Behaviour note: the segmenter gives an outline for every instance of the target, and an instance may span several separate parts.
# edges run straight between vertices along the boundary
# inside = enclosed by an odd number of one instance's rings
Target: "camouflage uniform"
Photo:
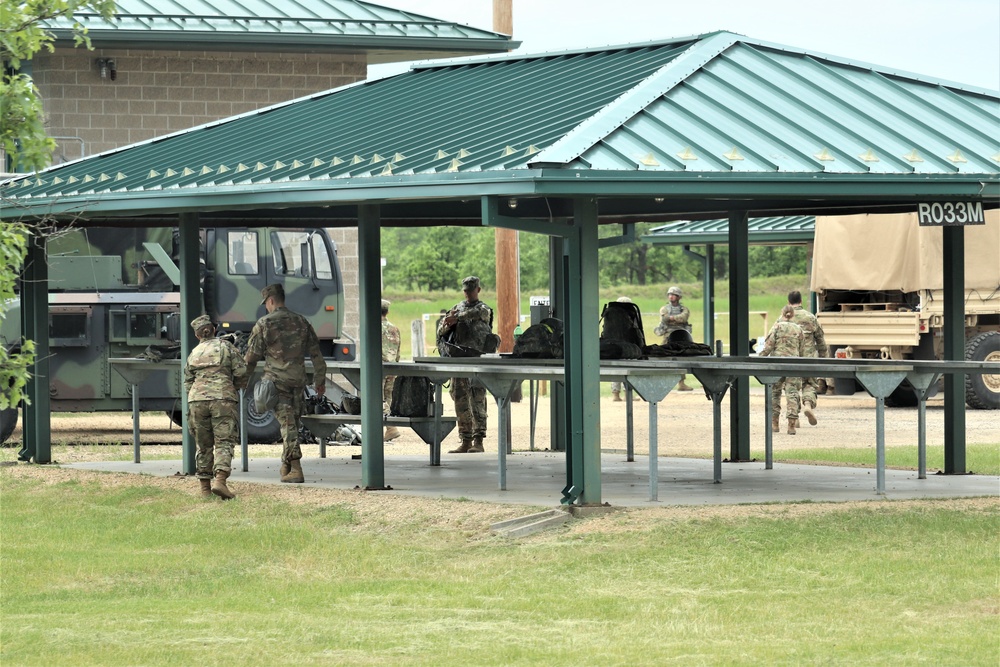
[[[382,326],[382,336],[381,341],[383,362],[399,362],[400,358],[400,354],[401,338],[399,328],[383,317],[381,324]],[[385,376],[383,379],[382,394],[383,398],[383,412],[388,413],[389,405],[391,402],[395,376]]]
[[[452,378],[449,393],[455,405],[459,434],[463,441],[485,437],[487,429],[487,414],[486,389],[468,378]],[[485,348],[485,337],[492,332],[493,311],[487,304],[478,300],[472,303],[466,300],[456,305],[451,312],[459,321],[470,324],[473,335],[478,340],[464,341],[456,341],[460,344],[480,349]],[[452,328],[445,326],[443,317],[436,332],[439,339]]]
[[[825,339],[824,332],[815,315],[806,310],[800,305],[794,305],[795,310],[792,321],[800,327],[804,334],[804,350],[802,357],[826,357],[828,353],[828,347]],[[817,378],[803,378],[802,383],[802,401],[815,407],[817,399],[816,391],[818,383]]]
[[[804,334],[801,328],[792,321],[782,319],[775,323],[768,335],[761,356],[790,357],[804,357]],[[784,388],[787,396],[787,419],[798,419],[801,401],[800,394],[802,379],[797,377],[781,377],[772,387],[772,419],[780,418],[782,389]]]
[[[662,344],[666,345],[672,332],[682,330],[691,333],[692,327],[689,322],[690,316],[690,310],[680,302],[681,293],[680,289],[672,286],[668,291],[668,299],[671,292],[679,297],[676,305],[668,301],[660,310],[660,322],[654,329],[654,334],[663,336]],[[682,374],[677,388],[682,391],[690,391],[690,387],[685,382],[687,374]]]
[[[303,391],[308,382],[304,361],[307,354],[313,361],[313,384],[318,388],[325,386],[327,366],[321,352],[315,330],[305,317],[290,310],[283,305],[259,319],[251,331],[246,357],[250,377],[261,359],[265,360],[264,377],[272,380],[277,390],[278,398],[274,413],[280,424],[283,441],[282,463],[288,463],[302,458],[298,437],[300,420],[303,410]]]
[[[196,477],[203,479],[212,479],[217,471],[230,473],[233,451],[239,439],[238,422],[238,390],[245,387],[248,377],[246,364],[239,352],[231,343],[217,338],[211,338],[200,342],[191,352],[184,369],[185,379],[184,383],[188,398],[188,417],[189,429],[197,447],[196,460]]]

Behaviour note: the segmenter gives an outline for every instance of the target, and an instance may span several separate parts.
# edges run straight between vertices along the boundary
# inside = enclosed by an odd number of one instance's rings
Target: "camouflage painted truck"
[[[818,316],[832,353],[842,358],[908,359],[943,359],[943,314],[942,229],[918,226],[916,214],[817,217],[811,289],[819,295]],[[1000,361],[1000,210],[985,211],[986,225],[965,226],[965,359],[979,361]],[[1000,409],[1000,375],[970,375],[966,377],[966,404],[973,409]],[[917,397],[907,384],[890,396],[886,405],[914,405]],[[858,388],[853,380],[837,380],[836,393],[851,394]]]
[[[72,229],[52,238],[48,244],[49,262],[50,395],[52,412],[132,411],[131,386],[108,364],[111,358],[136,357],[152,346],[177,346],[184,323],[180,321],[178,241],[176,229],[99,229]],[[354,358],[354,341],[342,338],[344,290],[335,246],[324,229],[232,228],[203,228],[200,233],[203,309],[237,340],[244,339],[265,309],[260,304],[260,288],[277,281],[285,285],[287,306],[309,318],[316,329],[324,356],[337,359]],[[139,387],[140,411],[163,410],[179,425],[182,378],[179,370],[152,373]],[[273,413],[257,414],[252,401],[246,401],[249,442],[274,442],[280,434]],[[15,350],[20,342],[20,306],[15,302],[0,326],[0,344]],[[18,409],[0,410],[0,443],[7,440],[17,424]]]

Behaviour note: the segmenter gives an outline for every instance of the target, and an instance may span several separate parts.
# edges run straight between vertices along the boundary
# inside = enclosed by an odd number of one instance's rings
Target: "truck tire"
[[[182,425],[182,414],[181,410],[166,410],[165,413],[171,421],[174,424],[180,427],[184,426]]]
[[[988,409],[995,410],[1000,409],[1000,374],[967,374],[966,379],[966,402],[969,407],[976,409]],[[981,333],[972,339],[966,344],[965,357],[966,361],[983,361],[1000,362],[1000,332],[995,331]]]
[[[919,401],[916,392],[910,383],[904,380],[890,395],[885,398],[885,407],[890,408],[909,408],[916,407]]]
[[[248,443],[263,444],[269,444],[277,442],[281,437],[280,424],[272,411],[268,411],[262,414],[257,411],[253,398],[256,382],[253,387],[246,389],[247,400],[244,401]]]
[[[0,445],[6,442],[14,430],[17,424],[19,411],[16,407],[0,410]]]

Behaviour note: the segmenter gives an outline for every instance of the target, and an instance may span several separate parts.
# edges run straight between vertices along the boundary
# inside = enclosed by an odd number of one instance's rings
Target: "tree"
[[[8,162],[4,170],[28,171],[41,169],[49,164],[56,143],[46,133],[42,101],[29,75],[19,71],[22,62],[30,59],[42,49],[53,50],[54,36],[44,23],[57,19],[72,19],[78,13],[95,13],[109,20],[114,15],[115,7],[113,0],[0,0],[0,64],[4,68],[0,80],[0,144]],[[15,222],[0,222],[0,321],[4,318],[26,255],[30,235],[40,228],[29,223]],[[34,363],[32,341],[22,341],[19,350],[8,350],[0,344],[0,389],[0,409],[16,407],[22,399],[29,368]],[[76,44],[91,48],[85,29],[75,20],[73,30]]]

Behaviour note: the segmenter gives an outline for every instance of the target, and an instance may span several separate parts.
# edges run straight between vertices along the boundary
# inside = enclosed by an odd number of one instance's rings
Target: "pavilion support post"
[[[565,321],[566,283],[565,275],[569,268],[565,265],[567,256],[566,248],[567,242],[564,237],[551,236],[549,244],[550,282],[550,316]],[[565,384],[553,382],[549,386],[550,410],[550,450],[555,451],[568,451],[566,444],[567,440],[565,427],[568,422],[566,416],[566,399]]]
[[[48,286],[48,269],[46,253],[46,238],[44,234],[33,234],[28,240],[27,255],[25,259],[21,297],[25,307],[22,320],[22,331],[24,338],[35,342],[35,363],[30,370],[31,376],[26,387],[26,395],[31,402],[23,408],[22,419],[23,446],[18,455],[19,460],[46,463],[51,463],[51,441],[50,380],[50,368]]]
[[[380,245],[380,208],[376,205],[360,205],[358,211],[359,274],[359,301],[360,323],[358,348],[360,356],[360,389],[362,408],[362,486],[367,489],[385,489],[382,399],[381,390],[383,378],[381,346],[380,304],[381,300]]]
[[[714,302],[715,298],[714,289],[714,244],[707,244],[704,256],[692,251],[688,245],[683,246],[684,252],[688,256],[701,261],[703,266],[703,342],[714,348]]]
[[[601,505],[600,452],[600,386],[598,276],[598,238],[597,201],[591,198],[574,199],[573,233],[569,235],[569,250],[567,280],[568,301],[566,311],[565,385],[568,398],[567,425],[570,468],[563,502],[579,501],[582,505]]]
[[[179,266],[181,278],[180,289],[180,316],[181,320],[180,335],[182,365],[198,342],[189,324],[195,318],[204,312],[200,284],[200,273],[201,253],[198,212],[179,214]],[[182,472],[186,475],[193,475],[196,471],[195,443],[189,430],[187,394],[182,385],[180,400],[182,419]],[[132,391],[139,390],[137,385]]]
[[[965,276],[964,229],[960,227],[946,227],[942,229],[943,237],[942,268],[943,272],[944,324],[944,359],[949,361],[963,360],[965,353]],[[964,474],[966,470],[965,375],[960,373],[944,374],[944,474]]]
[[[730,211],[729,220],[730,289],[730,356],[745,357],[749,355],[749,317],[748,212],[744,210]],[[750,425],[749,378],[740,376],[734,383],[730,392],[730,461],[745,461],[750,459]]]

